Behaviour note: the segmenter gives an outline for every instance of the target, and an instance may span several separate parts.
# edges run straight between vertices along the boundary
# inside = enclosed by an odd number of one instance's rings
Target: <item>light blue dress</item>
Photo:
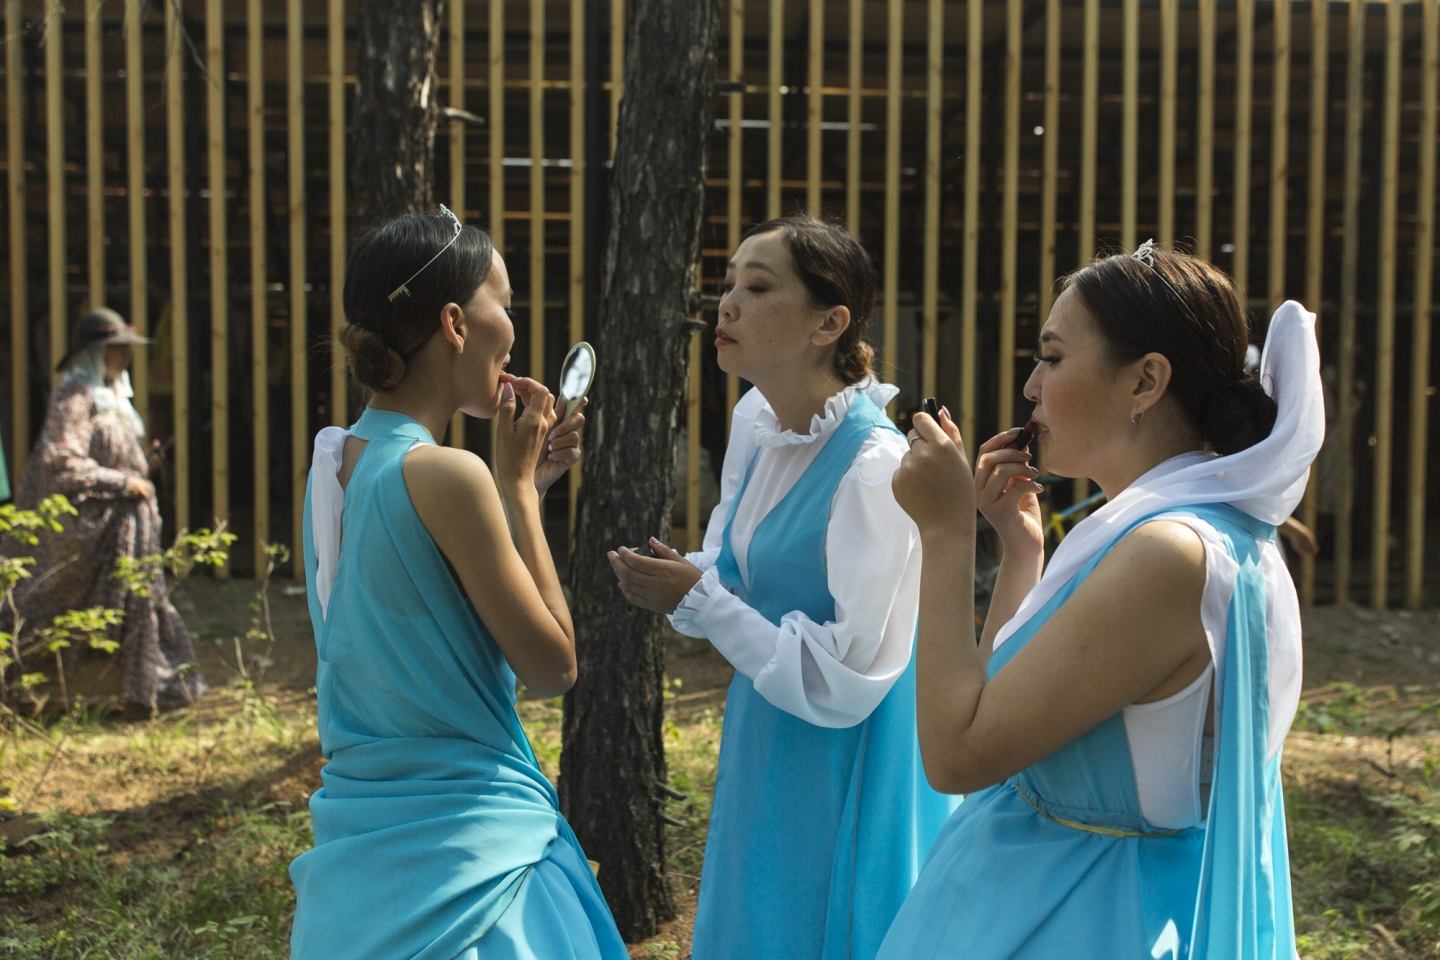
[[[1011,779],[970,796],[943,829],[908,902],[900,912],[879,954],[884,960],[1091,957],[1167,960],[1265,960],[1296,956],[1279,756],[1267,761],[1269,718],[1266,598],[1257,541],[1273,539],[1275,529],[1223,504],[1183,507],[1215,527],[1240,568],[1228,615],[1228,635],[1208,815],[1203,826],[1177,831],[1156,831],[1142,819],[1123,719],[1119,713]],[[1118,538],[1097,554],[994,654],[987,668],[991,678],[1004,668],[1103,559]]]
[[[434,443],[420,423],[402,415],[368,408],[350,434],[369,441],[344,492],[342,545],[326,613],[315,592],[317,565],[311,522],[312,477],[307,489],[304,532],[310,608],[319,656],[317,687],[323,787],[310,798],[316,845],[289,868],[298,898],[291,957],[456,960],[503,958],[620,960],[628,955],[577,840],[559,811],[556,794],[540,770],[514,709],[515,676],[414,510],[401,472],[404,455],[417,442]]]
[[[957,801],[930,789],[921,768],[915,724],[914,658],[877,709],[860,725],[842,729],[819,727],[780,710],[756,692],[750,679],[737,672],[728,693],[716,785],[692,943],[694,960],[819,960],[872,958],[917,875],[928,847]],[[825,566],[825,540],[833,494],[862,444],[874,429],[895,429],[869,397],[857,392],[844,419],[791,490],[757,527],[748,552],[749,589],[743,583],[730,542],[730,528],[749,479],[748,473],[732,501],[718,566],[722,582],[774,624],[797,609],[819,624],[836,619]]]

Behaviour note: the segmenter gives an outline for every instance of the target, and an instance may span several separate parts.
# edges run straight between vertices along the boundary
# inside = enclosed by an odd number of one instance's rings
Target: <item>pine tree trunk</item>
[[[589,410],[582,490],[571,579],[580,679],[565,697],[560,796],[563,809],[589,856],[600,863],[599,880],[623,936],[631,942],[651,936],[676,910],[666,875],[663,719],[664,654],[659,616],[627,604],[618,590],[604,554],[619,545],[642,545],[651,534],[667,540],[674,489],[674,442],[687,385],[687,342],[699,314],[697,288],[706,147],[713,122],[718,0],[633,0],[627,48],[625,93],[620,112],[597,326],[598,376]]]
[[[431,210],[434,172],[434,138],[439,108],[435,64],[443,20],[444,0],[359,0],[356,11],[357,38],[355,103],[349,147],[351,223],[361,229],[385,218]]]

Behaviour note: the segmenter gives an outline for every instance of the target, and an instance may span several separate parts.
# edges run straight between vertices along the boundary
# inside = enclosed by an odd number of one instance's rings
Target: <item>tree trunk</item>
[[[349,145],[351,223],[362,228],[382,219],[405,213],[428,212],[431,206],[434,171],[434,138],[439,109],[435,65],[443,18],[444,0],[359,0],[357,7],[356,97]]]
[[[565,698],[560,791],[561,805],[589,856],[600,863],[599,880],[623,936],[632,942],[652,935],[676,910],[666,874],[663,786],[667,777],[662,735],[664,654],[659,616],[627,604],[618,590],[604,553],[622,544],[639,545],[650,535],[668,539],[675,470],[674,442],[686,389],[688,339],[700,312],[697,290],[706,146],[713,122],[716,44],[719,30],[718,0],[633,0],[627,46],[626,89],[620,112],[597,328],[598,377],[592,394],[571,580],[579,666],[579,682]]]

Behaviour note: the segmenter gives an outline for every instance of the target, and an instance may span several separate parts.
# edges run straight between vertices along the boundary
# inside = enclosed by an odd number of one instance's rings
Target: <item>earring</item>
[[[1140,411],[1136,413],[1132,413],[1130,420],[1132,424],[1138,425],[1142,423],[1144,415],[1144,411]]]

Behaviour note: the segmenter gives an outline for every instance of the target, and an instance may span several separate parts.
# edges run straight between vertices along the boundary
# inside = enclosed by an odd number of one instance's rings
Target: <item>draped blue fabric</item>
[[[1184,508],[1214,526],[1240,569],[1230,607],[1212,785],[1205,825],[1176,832],[1155,831],[1142,818],[1122,716],[1117,714],[1008,781],[971,795],[944,828],[907,903],[899,913],[879,955],[885,960],[927,957],[979,960],[1057,956],[1213,960],[1265,960],[1296,957],[1278,756],[1267,762],[1269,716],[1265,593],[1256,540],[1273,539],[1274,529],[1224,504]],[[988,675],[995,676],[1039,630],[1109,552],[1102,550],[990,658]]]
[[[558,809],[556,793],[541,772],[514,709],[515,677],[411,505],[401,465],[415,442],[434,443],[420,424],[399,414],[368,409],[350,433],[368,442],[347,486],[343,506],[343,542],[326,620],[313,588],[308,598],[319,657],[317,684],[323,787],[310,798],[316,845],[290,865],[298,900],[291,947],[295,960],[331,957],[442,960],[481,956],[623,958],[628,955],[576,839]],[[304,535],[308,583],[315,584],[316,566],[307,489]]]
[[[935,793],[923,779],[915,726],[914,655],[909,666],[868,720],[847,729],[820,728],[779,709],[758,694],[749,678],[737,673],[728,692],[715,794],[693,936],[694,960],[794,960],[873,957],[891,921],[910,890],[929,845],[958,800]],[[876,404],[858,392],[845,418],[787,496],[760,522],[747,552],[748,586],[742,582],[728,532],[750,475],[733,498],[718,566],[722,581],[774,624],[796,609],[820,624],[836,618],[825,567],[825,539],[833,495],[861,446],[874,429],[894,429]]]

